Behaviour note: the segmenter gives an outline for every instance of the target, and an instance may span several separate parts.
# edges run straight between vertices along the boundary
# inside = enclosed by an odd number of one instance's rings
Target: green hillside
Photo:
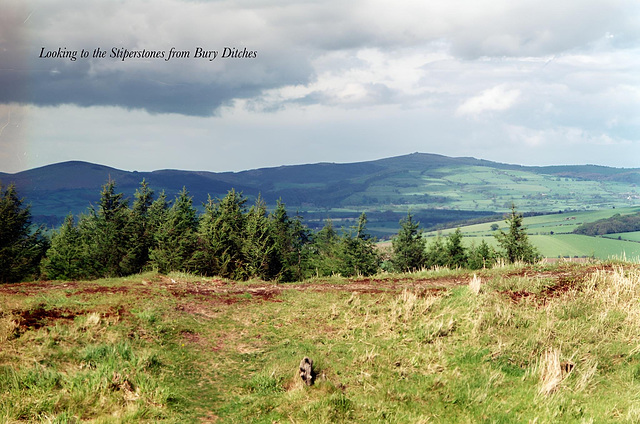
[[[633,208],[611,209],[588,212],[559,213],[539,216],[526,217],[523,221],[532,242],[538,249],[543,256],[552,258],[559,257],[593,257],[602,259],[619,258],[636,259],[640,258],[640,236],[638,232],[614,234],[596,237],[574,234],[573,231],[582,224],[589,223],[608,218],[616,214],[629,215],[638,213],[640,207]],[[497,247],[497,243],[492,230],[492,225],[498,225],[501,230],[507,230],[505,220],[500,220],[474,225],[461,227],[467,245],[474,243],[479,244],[483,239],[490,245]],[[454,230],[450,229],[438,232],[445,236]],[[433,237],[439,233],[431,232],[426,235]]]
[[[164,190],[171,199],[185,186],[199,207],[209,196],[222,198],[232,187],[252,200],[260,194],[271,208],[279,198],[292,210],[299,212],[310,226],[317,228],[327,218],[348,222],[364,211],[370,216],[370,230],[379,237],[389,237],[397,231],[399,221],[410,209],[427,229],[445,223],[484,217],[507,211],[513,202],[523,212],[591,211],[640,205],[640,171],[636,169],[623,169],[588,165],[578,166],[530,167],[497,163],[473,158],[453,158],[431,154],[416,153],[408,155],[366,162],[345,164],[327,163],[288,166],[224,173],[166,170],[147,172],[131,172],[83,162],[67,162],[13,174],[0,174],[0,183],[15,182],[19,192],[32,206],[32,212],[37,222],[57,224],[70,212],[76,215],[86,211],[90,203],[97,201],[101,186],[109,179],[115,180],[119,191],[131,197],[143,178],[157,192]]]

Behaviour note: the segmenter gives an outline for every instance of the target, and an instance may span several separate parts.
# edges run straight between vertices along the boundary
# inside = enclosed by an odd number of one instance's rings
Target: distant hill
[[[398,219],[410,209],[427,226],[480,217],[505,211],[513,201],[519,210],[539,212],[567,209],[577,210],[636,205],[640,203],[640,192],[636,186],[640,181],[640,169],[625,169],[590,165],[531,167],[499,163],[467,157],[455,158],[432,154],[415,153],[407,155],[365,162],[341,164],[333,163],[319,163],[220,173],[200,171],[163,170],[149,172],[124,171],[102,165],[76,161],[59,163],[12,174],[0,173],[0,180],[4,185],[14,181],[21,196],[32,205],[32,213],[37,221],[55,225],[68,213],[79,214],[98,201],[101,186],[110,178],[116,181],[118,190],[131,197],[144,178],[156,192],[164,190],[171,199],[185,186],[193,197],[197,207],[209,197],[223,197],[231,187],[252,199],[260,193],[271,207],[281,198],[291,213],[300,212],[313,227],[329,216],[346,223],[362,211],[367,211],[379,235],[396,232]]]

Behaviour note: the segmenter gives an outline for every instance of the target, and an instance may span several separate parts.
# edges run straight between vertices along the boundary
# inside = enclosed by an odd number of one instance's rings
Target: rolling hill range
[[[344,164],[326,163],[288,166],[224,173],[171,170],[161,170],[150,172],[124,171],[102,165],[76,161],[54,164],[13,174],[0,173],[1,184],[15,183],[19,193],[31,205],[34,221],[56,226],[67,213],[81,214],[98,201],[101,186],[110,178],[116,181],[118,190],[131,197],[144,178],[156,192],[164,190],[170,199],[185,186],[194,198],[194,205],[199,206],[209,197],[223,197],[231,187],[252,199],[260,194],[271,207],[281,198],[291,213],[299,212],[311,227],[317,226],[328,217],[347,224],[361,212],[366,211],[370,219],[370,228],[379,236],[396,233],[398,220],[410,209],[425,227],[450,222],[484,217],[508,210],[512,202],[523,212],[546,212],[564,210],[593,210],[640,205],[640,169],[625,169],[590,165],[533,167],[499,163],[464,157],[455,158],[431,154],[416,153],[407,155],[365,162]]]

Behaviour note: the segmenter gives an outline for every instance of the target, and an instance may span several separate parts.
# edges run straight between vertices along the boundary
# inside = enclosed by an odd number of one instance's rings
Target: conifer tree
[[[76,225],[72,214],[69,214],[59,229],[54,232],[51,238],[51,244],[42,263],[43,272],[48,279],[61,280],[68,280],[77,279],[89,276],[86,271],[85,256],[83,250],[81,235],[80,231]]]
[[[170,206],[170,202],[168,202],[164,189],[157,198],[152,203],[147,211],[148,225],[149,232],[152,236],[150,241],[151,243],[150,250],[156,247],[156,235],[167,219],[168,213]]]
[[[467,265],[467,254],[465,249],[462,243],[462,234],[460,228],[458,228],[447,237],[446,249],[447,261],[446,265],[451,268],[466,267]]]
[[[523,218],[522,214],[518,213],[514,204],[512,203],[511,212],[505,220],[509,227],[508,233],[500,229],[495,235],[496,239],[503,250],[503,254],[506,260],[510,263],[521,261],[529,263],[534,263],[540,259],[540,255],[536,248],[530,243],[526,232],[526,228],[523,224]]]
[[[313,239],[313,254],[311,257],[311,268],[315,271],[316,275],[323,276],[330,276],[335,273],[339,273],[340,251],[340,238],[336,232],[330,219],[327,219],[322,229],[316,233]]]
[[[191,259],[196,247],[197,240],[196,236],[198,225],[197,215],[186,187],[183,188],[166,214],[166,219],[160,225],[155,238],[156,245],[150,252],[150,263],[162,273],[167,273],[171,271],[189,271],[191,267]]]
[[[380,264],[380,258],[375,249],[374,240],[366,229],[367,219],[364,211],[360,216],[357,225],[342,237],[340,257],[341,257],[340,271],[341,275],[346,276],[361,275],[366,276],[371,275],[376,273]]]
[[[193,261],[195,270],[206,275],[218,275],[222,277],[240,280],[247,277],[243,252],[245,229],[245,215],[244,217],[246,199],[232,188],[222,200],[214,201],[210,196],[205,207],[205,212],[200,220],[198,230],[198,248],[194,255]]]
[[[121,264],[123,274],[131,274],[140,272],[147,263],[149,259],[149,251],[153,244],[153,234],[149,217],[149,210],[153,202],[153,191],[144,179],[134,194],[135,199],[132,208],[125,230],[125,236],[128,240],[128,247]]]
[[[248,277],[256,277],[266,280],[274,279],[273,273],[269,266],[273,262],[273,256],[275,253],[275,247],[273,238],[269,230],[269,223],[266,205],[261,196],[258,196],[254,204],[250,209],[246,217],[245,226],[245,240],[242,249],[246,264],[246,269]]]
[[[38,273],[40,260],[48,247],[48,241],[42,234],[40,229],[32,229],[31,220],[30,206],[23,206],[23,201],[19,198],[14,183],[5,188],[0,184],[0,283],[17,282]]]
[[[89,262],[88,266],[94,276],[116,276],[124,274],[120,264],[128,250],[128,241],[125,230],[129,216],[128,201],[123,198],[123,194],[115,192],[116,182],[110,179],[102,188],[100,200],[97,209],[92,207],[86,220],[81,227],[86,256]]]
[[[288,216],[284,203],[279,199],[275,209],[269,216],[269,227],[271,235],[273,239],[274,254],[270,266],[274,279],[281,281],[300,281],[308,275],[309,267],[308,263],[310,250],[309,246],[311,238],[308,228],[303,225],[299,216],[294,217],[293,219]]]
[[[426,242],[422,235],[418,222],[413,221],[413,217],[410,211],[405,219],[400,220],[400,229],[397,236],[393,238],[392,242],[393,250],[391,261],[395,270],[401,272],[413,271],[418,270],[425,266],[426,262]]]
[[[488,268],[492,267],[495,262],[496,253],[494,249],[490,246],[489,246],[485,240],[482,240],[478,246],[472,245],[470,249],[469,248],[468,267],[471,269],[477,269]]]
[[[436,267],[443,267],[448,264],[448,260],[446,248],[445,244],[441,235],[439,233],[435,238],[432,243],[427,243],[427,259],[426,263],[429,268]]]

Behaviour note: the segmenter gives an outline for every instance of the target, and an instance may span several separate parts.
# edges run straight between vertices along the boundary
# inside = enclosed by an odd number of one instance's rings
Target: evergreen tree
[[[31,215],[29,206],[24,206],[22,201],[18,196],[15,187],[12,183],[5,190],[0,183],[0,283],[19,282],[26,278],[35,276],[38,272],[40,262],[48,246],[48,241],[42,234],[40,229],[33,229],[31,225]]]
[[[308,229],[303,225],[299,216],[292,219],[288,216],[284,203],[279,199],[275,209],[269,216],[269,224],[270,232],[273,238],[274,253],[270,267],[275,279],[281,281],[301,281],[309,274],[309,259],[311,236]]]
[[[209,197],[204,213],[200,220],[198,231],[198,248],[194,255],[194,264],[195,270],[206,275],[218,275],[222,277],[238,280],[246,279],[247,273],[243,253],[245,230],[245,207],[246,199],[232,188],[224,198],[216,202]]]
[[[170,204],[167,199],[164,189],[157,198],[153,201],[147,212],[147,224],[150,235],[152,235],[150,242],[150,251],[157,245],[156,236],[162,226],[167,220]]]
[[[366,276],[371,275],[376,273],[380,264],[380,258],[375,248],[375,241],[366,230],[367,219],[365,213],[362,213],[358,220],[358,224],[342,237],[340,257],[341,257],[340,272],[343,276],[361,275]]]
[[[442,267],[446,266],[449,262],[446,247],[442,237],[439,233],[431,244],[427,244],[427,265],[429,268],[436,267]]]
[[[129,219],[128,201],[123,198],[123,193],[115,193],[116,182],[110,179],[102,188],[100,201],[97,209],[91,207],[89,219],[85,226],[84,240],[87,245],[86,252],[97,276],[116,276],[124,274],[120,263],[125,256],[129,246],[125,230]]]
[[[405,219],[400,220],[400,229],[398,235],[392,240],[393,252],[391,261],[395,270],[401,272],[413,271],[418,270],[425,266],[426,262],[426,242],[422,235],[418,222],[414,222],[410,212]]]
[[[465,267],[467,264],[467,254],[465,249],[462,243],[462,234],[460,228],[458,228],[447,237],[446,249],[447,261],[446,265],[451,268]]]
[[[85,256],[83,251],[82,240],[80,230],[76,227],[73,215],[69,214],[59,229],[52,234],[50,247],[47,251],[46,255],[42,265],[43,271],[48,279],[70,280],[77,279],[89,276],[86,271]]]
[[[313,253],[311,256],[311,267],[318,276],[329,276],[339,272],[340,252],[340,238],[336,232],[330,219],[327,219],[322,229],[316,233],[313,239]]]
[[[275,247],[273,238],[270,233],[266,204],[260,195],[255,203],[250,209],[246,217],[245,228],[246,237],[242,249],[246,264],[246,269],[248,277],[256,277],[266,280],[272,280],[275,276],[269,266],[274,262],[273,257],[275,254]]]
[[[495,262],[496,253],[494,249],[487,244],[485,240],[482,240],[479,246],[475,246],[474,243],[469,250],[468,267],[471,269],[477,269],[488,268],[492,267]]]
[[[517,212],[514,204],[512,204],[511,213],[506,219],[509,229],[508,233],[500,229],[495,235],[496,239],[503,250],[503,254],[506,260],[510,263],[521,261],[529,263],[534,263],[540,259],[540,255],[536,248],[530,243],[526,232],[526,228],[523,224],[523,216]]]
[[[150,263],[162,273],[167,273],[171,271],[189,271],[191,267],[191,258],[196,248],[197,240],[198,218],[192,203],[192,199],[184,186],[175,201],[166,214],[166,219],[160,224],[155,236],[155,246],[150,252]]]
[[[153,202],[153,191],[143,179],[134,196],[135,198],[133,205],[125,230],[125,235],[128,239],[128,248],[121,264],[123,274],[132,274],[140,272],[147,263],[149,259],[149,252],[153,244],[153,233],[149,220],[149,210]]]

